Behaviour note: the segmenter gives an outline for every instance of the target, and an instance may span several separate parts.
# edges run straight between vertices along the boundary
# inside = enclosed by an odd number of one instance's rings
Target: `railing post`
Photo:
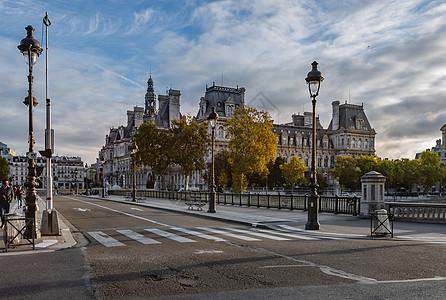
[[[244,194],[240,193],[240,197],[239,206],[242,206],[242,201],[243,195]]]
[[[267,207],[269,210],[270,206],[270,196],[271,195],[267,194]]]
[[[291,197],[290,210],[294,210],[294,199],[293,194],[292,192]]]
[[[359,203],[357,203],[359,199],[359,198],[355,196],[354,199],[354,203],[353,203],[354,205],[353,210],[354,208],[353,216],[357,216],[358,215],[357,213],[357,209],[358,205],[357,204]]]
[[[280,211],[281,207],[281,194],[282,193],[278,192],[278,197],[279,195],[278,200],[278,208]]]
[[[234,205],[234,193],[231,193],[232,197],[231,198],[231,205]]]
[[[257,206],[259,209],[260,205],[260,193],[258,193],[257,196]]]
[[[247,202],[248,207],[250,207],[251,199],[251,193],[249,193],[248,196],[248,204]]]
[[[339,212],[339,199],[337,195],[335,197],[335,214],[338,214]]]

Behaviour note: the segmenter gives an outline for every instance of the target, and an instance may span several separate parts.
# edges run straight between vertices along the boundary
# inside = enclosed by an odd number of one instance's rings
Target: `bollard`
[[[373,229],[374,227],[373,233],[377,234],[378,235],[385,235],[391,233],[392,235],[392,232],[390,228],[389,219],[387,214],[387,210],[383,209],[378,209],[380,210],[375,210],[375,217],[373,220]]]
[[[5,244],[9,243],[10,244],[20,244],[22,240],[22,236],[21,234],[17,235],[19,231],[15,228],[22,229],[24,226],[24,221],[22,220],[15,220],[22,217],[21,215],[12,213],[8,213],[10,214],[5,214],[5,223],[6,221],[5,230],[3,236]],[[13,238],[16,234],[17,236],[17,237]]]

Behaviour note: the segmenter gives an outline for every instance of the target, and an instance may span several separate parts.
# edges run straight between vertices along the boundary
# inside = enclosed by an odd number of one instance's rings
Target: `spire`
[[[155,118],[154,117],[156,113],[156,96],[154,92],[154,88],[153,84],[154,84],[150,73],[150,76],[147,82],[148,87],[145,96],[145,107],[144,112],[145,118],[145,122],[150,119]]]

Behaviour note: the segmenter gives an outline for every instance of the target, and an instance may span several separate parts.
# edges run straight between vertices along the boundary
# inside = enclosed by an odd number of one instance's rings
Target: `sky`
[[[216,1],[194,0],[101,0],[44,1],[40,0],[0,0],[0,42],[2,49],[0,56],[0,140],[19,155],[28,152],[28,111],[22,100],[27,96],[28,85],[27,81],[28,69],[17,46],[26,35],[25,26],[32,25],[35,29],[34,35],[45,49],[45,37],[42,19],[47,11],[52,24],[48,29],[48,88],[52,106],[52,126],[55,131],[55,155],[79,156],[88,164],[94,163],[111,127],[126,125],[126,111],[143,105],[149,76],[153,77],[156,94],[165,94],[169,88],[181,90],[181,114],[197,115],[200,97],[204,97],[206,84],[246,87],[245,103],[258,108],[268,109],[276,124],[290,122],[292,114],[312,110],[305,78],[315,59],[324,78],[317,101],[317,112],[324,127],[328,127],[331,117],[331,101],[363,105],[370,124],[376,131],[376,155],[388,159],[414,158],[415,154],[432,147],[441,136],[440,127],[446,123],[446,7],[446,1],[402,0],[274,0],[226,0]],[[39,103],[34,112],[35,151],[44,149],[45,109],[45,50],[34,65],[34,95]]]

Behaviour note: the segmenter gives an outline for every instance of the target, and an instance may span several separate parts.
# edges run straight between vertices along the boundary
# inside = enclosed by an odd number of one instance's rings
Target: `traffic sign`
[[[33,152],[27,152],[26,155],[27,158],[30,159],[36,159],[37,157],[37,153]]]

